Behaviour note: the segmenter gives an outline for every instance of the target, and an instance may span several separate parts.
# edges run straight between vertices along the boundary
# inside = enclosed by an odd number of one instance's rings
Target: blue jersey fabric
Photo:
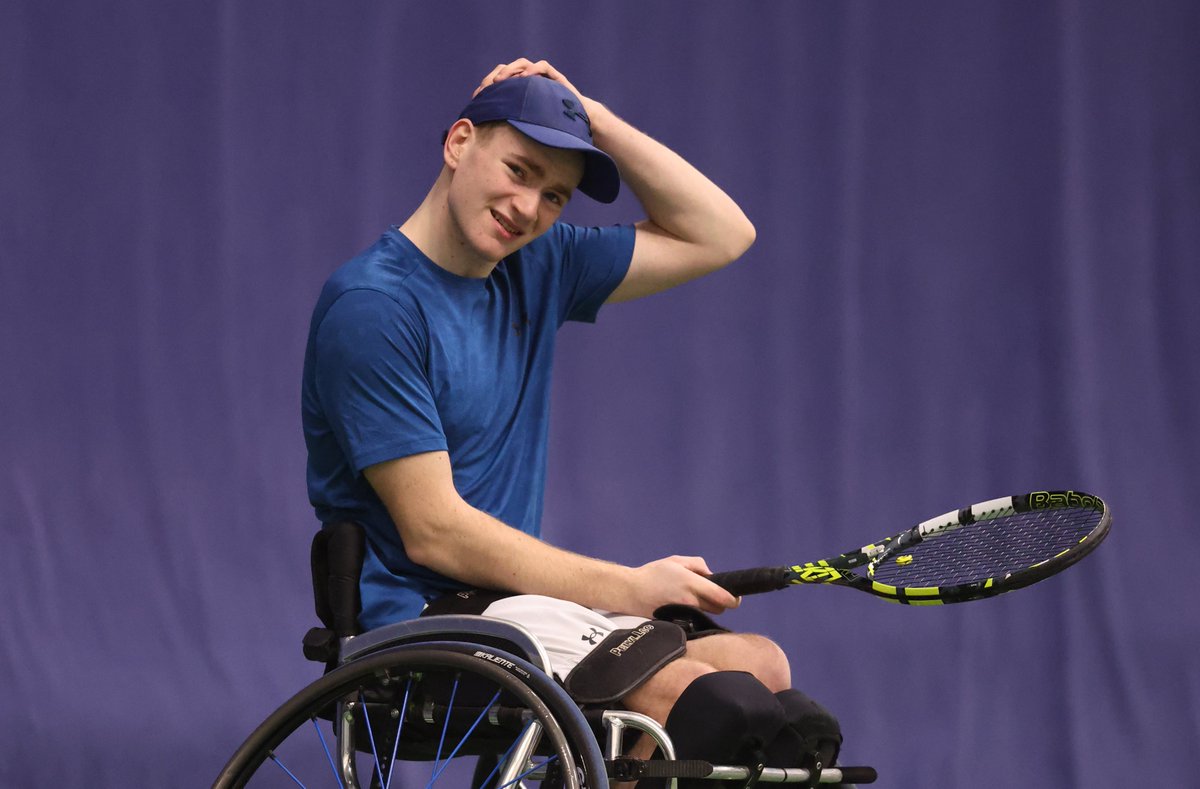
[[[471,505],[528,534],[539,535],[545,481],[551,370],[557,329],[567,320],[593,322],[601,305],[625,276],[633,252],[633,227],[585,228],[560,223],[498,265],[487,279],[460,278],[436,265],[393,227],[376,244],[338,269],[327,282],[314,309],[305,357],[302,392],[303,425],[308,455],[307,480],[310,500],[320,521],[356,520],[366,528],[368,545],[361,585],[363,610],[359,622],[366,629],[417,616],[429,599],[464,586],[409,560],[386,508],[361,473],[364,468],[391,459],[436,450],[448,451],[458,492]]]

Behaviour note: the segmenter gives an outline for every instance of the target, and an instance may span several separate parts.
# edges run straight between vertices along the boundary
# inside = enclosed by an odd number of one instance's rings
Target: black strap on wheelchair
[[[626,782],[649,778],[689,778],[702,779],[712,774],[714,766],[708,762],[700,760],[645,760],[622,757],[607,763],[610,778],[618,782]]]
[[[358,634],[360,630],[357,619],[361,609],[359,584],[365,553],[365,531],[357,522],[344,521],[324,525],[312,540],[310,560],[316,614],[325,628],[311,628],[304,638],[304,653],[307,659],[326,663],[329,668],[336,658],[338,639]]]
[[[678,604],[670,604],[661,607],[654,611],[653,619],[670,622],[682,628],[688,640],[714,634],[732,632],[727,628],[722,626],[700,609],[690,606]]]

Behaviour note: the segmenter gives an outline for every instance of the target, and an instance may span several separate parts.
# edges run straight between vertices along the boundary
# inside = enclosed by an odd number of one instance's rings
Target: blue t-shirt
[[[388,460],[428,451],[447,450],[457,491],[469,504],[526,533],[539,535],[545,481],[551,370],[557,329],[567,320],[593,322],[601,305],[625,276],[633,252],[633,227],[585,228],[560,223],[498,265],[487,279],[461,278],[434,264],[394,227],[362,254],[343,265],[329,278],[314,309],[304,364],[302,396],[303,425],[308,453],[307,481],[310,499],[321,522],[356,520],[366,528],[368,546],[363,571],[361,625],[366,629],[417,616],[427,601],[464,585],[410,561],[387,510],[361,472],[364,468]]]

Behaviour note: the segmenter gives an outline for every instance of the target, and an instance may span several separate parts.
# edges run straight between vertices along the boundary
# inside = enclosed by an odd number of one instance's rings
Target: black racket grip
[[[786,567],[762,567],[742,570],[717,573],[709,576],[709,580],[717,584],[736,596],[761,593],[782,589],[788,585],[788,578],[791,571]]]

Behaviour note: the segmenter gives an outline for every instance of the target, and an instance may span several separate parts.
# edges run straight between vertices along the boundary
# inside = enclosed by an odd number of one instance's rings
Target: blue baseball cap
[[[594,146],[589,119],[579,100],[570,89],[558,82],[541,76],[511,77],[487,86],[476,95],[459,116],[477,124],[494,121],[505,121],[532,139],[550,147],[580,151],[585,157],[585,169],[578,190],[601,203],[612,203],[620,190],[620,176],[617,166],[607,154]]]

